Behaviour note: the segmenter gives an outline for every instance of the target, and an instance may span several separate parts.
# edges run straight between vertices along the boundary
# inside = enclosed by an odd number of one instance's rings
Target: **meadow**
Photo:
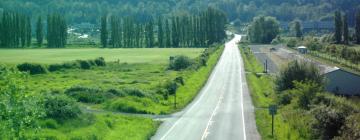
[[[53,71],[48,71],[42,74],[27,75],[24,79],[24,86],[29,92],[41,97],[48,95],[63,95],[72,98],[76,101],[83,113],[80,117],[63,121],[59,121],[49,118],[40,121],[41,130],[33,134],[33,130],[29,130],[28,137],[50,139],[136,139],[149,139],[155,132],[160,123],[149,118],[120,115],[122,113],[149,114],[169,114],[180,110],[191,102],[206,81],[217,61],[222,53],[223,47],[219,46],[211,49],[186,48],[186,49],[88,49],[0,49],[0,63],[5,64],[10,67],[14,67],[18,64],[25,62],[37,63],[47,68],[53,64],[60,64],[70,62],[75,62],[79,59],[84,60],[93,59],[97,57],[104,57],[106,62],[106,66],[93,66],[89,69],[72,68]],[[181,55],[186,56],[193,61],[192,67],[182,70],[169,70],[169,57]],[[180,77],[183,79],[183,85],[179,84],[176,89],[177,107],[174,107],[174,95],[167,93],[166,85]],[[205,52],[209,55],[206,58],[206,65],[199,65],[200,60],[200,56],[204,56]]]
[[[205,49],[201,48],[164,48],[145,48],[117,49],[110,49],[88,48],[60,49],[44,49],[0,49],[0,63],[15,64],[25,62],[48,64],[58,63],[80,59],[82,60],[87,59],[93,59],[99,57],[104,57],[108,61],[117,61],[129,63],[150,63],[163,64],[168,62],[169,56],[180,55],[185,55],[194,58],[198,56]]]

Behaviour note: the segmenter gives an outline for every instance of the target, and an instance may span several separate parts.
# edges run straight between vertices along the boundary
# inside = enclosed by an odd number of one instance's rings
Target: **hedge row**
[[[44,74],[44,73],[57,71],[65,69],[91,69],[91,67],[96,66],[106,66],[106,63],[103,57],[100,57],[93,60],[78,60],[70,62],[66,62],[61,64],[49,64],[47,68],[44,66],[40,64],[29,63],[25,63],[17,65],[18,70],[24,72],[28,72],[32,75],[39,74]]]

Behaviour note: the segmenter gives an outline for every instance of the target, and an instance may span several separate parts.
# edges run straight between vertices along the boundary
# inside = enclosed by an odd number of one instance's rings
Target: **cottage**
[[[324,74],[323,74],[326,79],[326,83],[325,87],[326,91],[334,93],[339,95],[354,96],[360,96],[360,76],[350,72],[345,71],[341,69],[335,67],[335,68],[325,71]]]
[[[307,54],[308,50],[307,47],[303,46],[298,46],[300,47],[297,47],[298,52],[302,54]]]

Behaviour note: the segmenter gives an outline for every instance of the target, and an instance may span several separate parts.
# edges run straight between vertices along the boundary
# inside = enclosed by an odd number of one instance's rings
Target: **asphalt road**
[[[279,69],[277,66],[268,55],[270,54],[265,54],[269,52],[264,52],[260,50],[262,49],[260,48],[265,47],[267,46],[259,45],[250,45],[250,47],[257,59],[263,64],[267,61],[268,65],[268,68],[267,69],[269,73],[276,73],[280,70]],[[271,53],[270,55],[272,55]]]
[[[152,139],[155,140],[232,140],[258,140],[260,137],[257,131],[255,121],[254,110],[248,90],[243,66],[243,62],[236,43],[241,40],[241,35],[236,35],[233,40],[226,43],[224,51],[218,63],[212,73],[206,84],[198,95],[191,104],[186,107],[183,111],[174,114],[170,117],[162,120],[164,121],[155,135]]]

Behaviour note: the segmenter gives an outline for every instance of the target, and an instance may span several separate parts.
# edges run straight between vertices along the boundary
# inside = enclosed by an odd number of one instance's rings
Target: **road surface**
[[[224,51],[218,63],[214,69],[208,81],[194,101],[181,112],[171,115],[171,117],[162,121],[164,121],[155,135],[152,139],[155,140],[231,140],[258,140],[260,137],[257,131],[255,121],[254,110],[248,90],[243,66],[243,62],[236,43],[241,40],[241,35],[235,35],[234,39],[226,43]]]
[[[261,48],[266,47],[268,46],[260,45],[251,45],[249,46],[252,51],[256,57],[262,64],[266,63],[267,60],[268,65],[268,69],[267,67],[268,73],[276,73],[280,70],[279,69],[275,63],[273,61],[268,55],[273,55],[268,53],[270,52],[267,52],[261,51]]]

